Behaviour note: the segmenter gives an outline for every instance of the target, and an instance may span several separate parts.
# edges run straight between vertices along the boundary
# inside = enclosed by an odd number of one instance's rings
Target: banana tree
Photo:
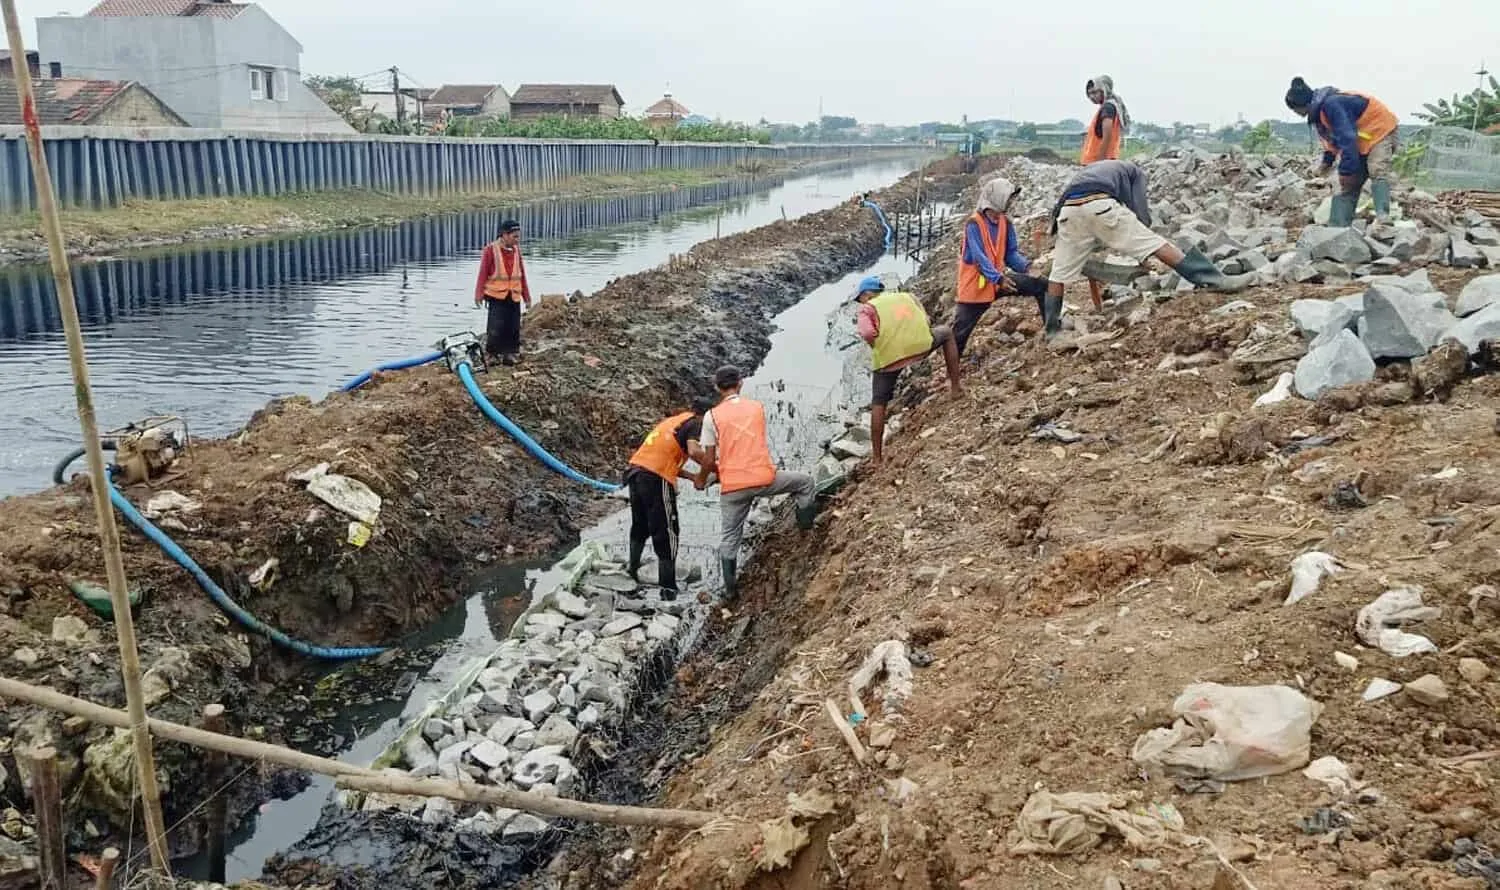
[[[1492,75],[1489,79],[1490,90],[1477,89],[1463,96],[1456,94],[1450,99],[1440,99],[1435,102],[1423,104],[1425,111],[1416,113],[1418,118],[1432,125],[1437,126],[1484,130],[1500,124],[1500,81]]]

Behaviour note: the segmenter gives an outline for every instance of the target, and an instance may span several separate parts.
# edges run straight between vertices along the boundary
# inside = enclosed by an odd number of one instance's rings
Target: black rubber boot
[[[1061,295],[1054,296],[1049,294],[1043,298],[1042,313],[1045,337],[1052,338],[1059,334],[1062,329],[1063,299]]]
[[[809,530],[813,528],[818,509],[816,501],[807,507],[798,506],[795,510],[795,517],[798,528],[804,531]]]
[[[1196,287],[1225,292],[1236,292],[1249,286],[1253,276],[1248,274],[1238,275],[1227,275],[1207,256],[1200,249],[1194,248],[1185,252],[1184,259],[1174,268],[1177,273]]]
[[[669,561],[664,563],[658,559],[658,584],[661,599],[670,601],[676,599],[678,589],[676,580],[675,563]]]
[[[736,561],[732,559],[721,559],[721,572],[723,580],[725,601],[732,600],[737,596],[736,573]]]

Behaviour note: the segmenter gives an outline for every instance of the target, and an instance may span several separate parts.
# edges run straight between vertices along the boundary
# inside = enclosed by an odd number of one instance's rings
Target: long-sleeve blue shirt
[[[965,250],[963,260],[966,264],[978,266],[984,279],[995,284],[1000,280],[1003,270],[996,269],[990,258],[985,254],[983,236],[979,228],[980,221],[971,219],[966,226]],[[1015,271],[1024,273],[1030,268],[1030,260],[1019,251],[1017,235],[1014,226],[1006,225],[1006,242],[1004,250],[1004,261],[1006,266]],[[998,224],[989,222],[986,218],[983,223],[988,229],[987,233],[993,240],[998,234]]]
[[[1328,87],[1318,91],[1309,110],[1309,117],[1320,136],[1335,146],[1338,152],[1325,151],[1322,162],[1330,167],[1337,157],[1339,175],[1357,175],[1361,168],[1361,157],[1358,147],[1358,121],[1368,108],[1368,100],[1361,96],[1336,92]]]

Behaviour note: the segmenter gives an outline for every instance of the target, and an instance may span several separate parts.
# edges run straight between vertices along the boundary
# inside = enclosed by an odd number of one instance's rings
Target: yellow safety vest
[[[879,370],[904,359],[930,352],[933,344],[932,332],[925,311],[911,294],[897,291],[880,293],[868,301],[875,310],[878,320],[878,332],[872,348],[872,366]]]

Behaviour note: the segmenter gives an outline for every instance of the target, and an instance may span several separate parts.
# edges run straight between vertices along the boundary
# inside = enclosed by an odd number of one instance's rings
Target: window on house
[[[249,70],[250,76],[250,94],[252,99],[274,101],[285,101],[287,97],[287,81],[286,72],[272,68],[251,66]]]

